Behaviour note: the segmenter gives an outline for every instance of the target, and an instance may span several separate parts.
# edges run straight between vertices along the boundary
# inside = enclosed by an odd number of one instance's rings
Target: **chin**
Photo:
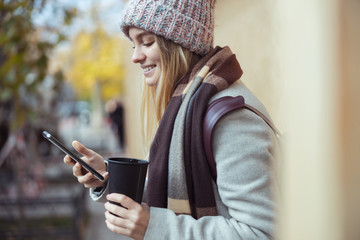
[[[151,86],[156,86],[159,79],[158,77],[156,78],[146,78],[145,81],[146,85]]]
[[[152,86],[156,86],[157,82],[158,81],[150,80],[146,80],[146,85],[147,85],[151,87]]]

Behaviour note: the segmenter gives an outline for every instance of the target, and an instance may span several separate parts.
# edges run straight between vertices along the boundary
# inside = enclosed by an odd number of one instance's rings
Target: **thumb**
[[[94,154],[94,152],[90,149],[87,148],[79,142],[78,141],[74,141],[73,140],[72,145],[75,149],[76,151],[80,153],[85,157],[89,158],[93,156]]]

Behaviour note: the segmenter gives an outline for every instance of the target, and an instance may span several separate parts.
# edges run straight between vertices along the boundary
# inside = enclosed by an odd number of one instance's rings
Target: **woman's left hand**
[[[147,228],[150,216],[150,211],[148,205],[144,203],[140,204],[136,202],[129,197],[122,194],[113,193],[106,196],[108,201],[116,202],[122,205],[123,207],[117,205],[109,202],[105,202],[105,208],[106,210],[105,215],[107,227],[112,231],[129,237],[135,239],[143,239]],[[118,215],[116,216],[112,214]]]

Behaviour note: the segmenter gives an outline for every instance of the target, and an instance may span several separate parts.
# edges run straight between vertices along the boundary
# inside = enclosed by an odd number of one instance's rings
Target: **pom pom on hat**
[[[172,41],[200,55],[205,55],[213,48],[214,30],[214,9],[216,0],[130,0],[127,5],[123,13],[121,24],[121,29],[126,36],[129,37],[128,32],[129,27],[136,27],[163,37]]]

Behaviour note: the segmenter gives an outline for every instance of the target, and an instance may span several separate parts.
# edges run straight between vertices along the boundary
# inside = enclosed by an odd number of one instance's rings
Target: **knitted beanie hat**
[[[123,13],[121,24],[121,29],[126,36],[129,37],[128,31],[129,27],[133,26],[166,38],[200,55],[205,55],[213,48],[214,28],[214,9],[216,0],[130,0],[127,5]]]

